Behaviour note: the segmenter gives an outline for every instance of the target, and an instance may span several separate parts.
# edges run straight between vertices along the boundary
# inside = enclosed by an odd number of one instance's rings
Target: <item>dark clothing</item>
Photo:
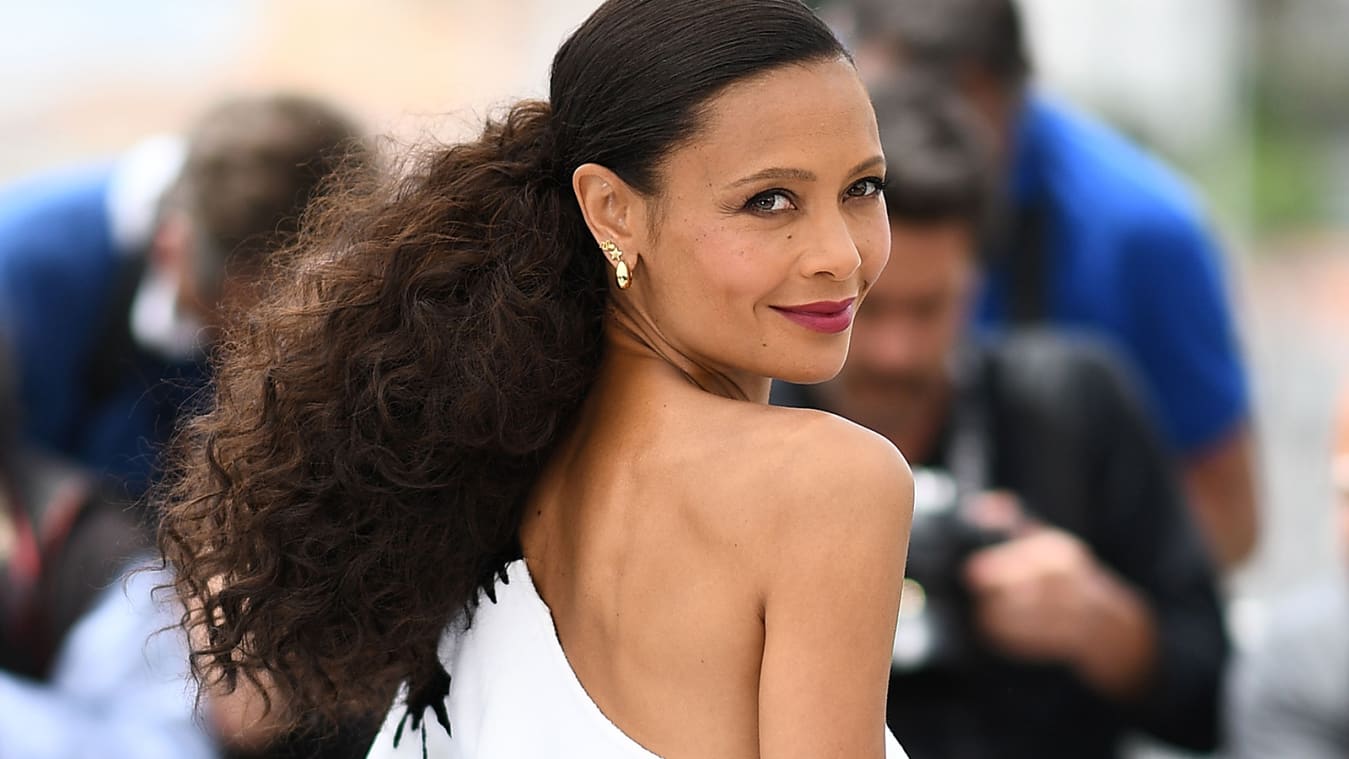
[[[93,477],[71,465],[40,455],[25,453],[14,456],[0,477],[7,495],[2,504],[10,513],[1,516],[22,530],[15,530],[16,548],[9,561],[0,564],[0,670],[41,681],[47,678],[55,656],[68,634],[109,586],[113,585],[133,557],[144,554],[150,542],[147,526]]]
[[[382,723],[378,720],[362,721],[356,720],[331,729],[315,728],[298,730],[278,740],[276,744],[258,752],[225,751],[225,759],[365,759]]]
[[[1059,337],[1022,333],[990,348],[971,349],[961,364],[954,408],[943,441],[954,439],[957,419],[979,418],[988,461],[985,488],[1013,491],[1037,518],[1082,538],[1100,561],[1141,592],[1156,615],[1159,651],[1155,682],[1146,697],[1133,706],[1115,704],[1091,690],[1065,667],[1016,663],[978,645],[969,671],[945,670],[891,675],[887,722],[912,756],[1085,759],[1115,757],[1121,733],[1134,728],[1180,746],[1206,751],[1216,745],[1220,678],[1229,649],[1210,562],[1180,493],[1176,477],[1145,412],[1116,365],[1097,349]],[[775,387],[775,403],[816,406],[805,387]],[[950,445],[943,445],[933,460],[912,464],[947,468]],[[971,403],[983,406],[981,415],[961,414]]]

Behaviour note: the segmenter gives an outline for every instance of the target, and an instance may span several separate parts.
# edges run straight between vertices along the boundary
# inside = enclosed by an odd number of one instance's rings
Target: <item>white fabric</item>
[[[137,344],[169,361],[184,362],[200,358],[205,350],[204,325],[200,320],[178,308],[178,283],[168,274],[147,266],[146,273],[136,291],[132,305],[130,320],[131,333]]]
[[[125,257],[147,255],[155,234],[163,199],[180,174],[186,159],[187,145],[182,137],[171,135],[157,135],[143,140],[122,156],[114,167],[106,198],[106,207],[115,250]],[[133,338],[140,346],[170,361],[191,361],[200,357],[204,348],[202,338],[203,324],[196,318],[179,310],[177,306],[177,282],[169,273],[160,271],[151,259],[133,300],[130,326]]]
[[[565,657],[555,630],[550,612],[538,594],[523,560],[508,565],[509,584],[496,583],[497,604],[484,599],[467,631],[452,626],[441,643],[441,659],[453,680],[446,701],[453,737],[448,736],[428,709],[424,724],[428,759],[509,759],[547,757],[562,759],[656,759],[656,755],[642,747],[606,718],[585,691]],[[399,746],[395,749],[392,740],[404,711],[401,695],[372,746],[369,759],[421,759],[423,734],[405,726]],[[905,753],[886,729],[887,759],[905,759]]]

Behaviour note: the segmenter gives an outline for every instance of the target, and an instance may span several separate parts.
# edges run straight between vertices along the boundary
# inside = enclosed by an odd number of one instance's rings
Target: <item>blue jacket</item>
[[[108,198],[114,167],[111,163],[53,172],[0,188],[0,332],[8,343],[17,377],[23,436],[29,442],[123,481],[133,496],[143,492],[154,469],[157,451],[171,433],[179,405],[199,382],[200,367],[171,364],[135,348],[133,341],[125,339],[125,349],[110,358],[100,344],[121,331],[127,316],[118,300],[119,283],[143,265],[143,251],[118,249],[112,233]],[[112,358],[111,378],[95,388],[94,373],[110,369],[94,365]]]
[[[1085,330],[1115,345],[1141,375],[1148,404],[1154,410],[1169,447],[1183,454],[1200,452],[1237,428],[1249,416],[1249,393],[1225,288],[1220,250],[1191,195],[1171,171],[1114,132],[1056,103],[1032,94],[1025,106],[1015,143],[1012,199],[1018,214],[1035,208],[1043,217],[1043,317],[1054,326]],[[983,328],[998,328],[1011,320],[1011,278],[1021,250],[995,254],[977,317]]]

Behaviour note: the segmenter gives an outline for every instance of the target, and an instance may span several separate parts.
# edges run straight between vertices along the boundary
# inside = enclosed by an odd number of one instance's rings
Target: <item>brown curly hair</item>
[[[161,551],[176,573],[176,590],[187,602],[195,674],[209,681],[262,680],[291,718],[317,713],[330,719],[385,710],[401,681],[415,694],[441,677],[436,646],[447,624],[470,608],[506,562],[519,556],[517,530],[531,485],[590,388],[600,363],[608,272],[570,188],[571,173],[585,161],[606,165],[641,193],[656,193],[661,158],[698,131],[701,106],[727,85],[774,67],[846,54],[828,30],[799,0],[609,0],[563,44],[554,61],[549,103],[526,100],[487,125],[479,140],[433,151],[413,169],[374,187],[355,188],[322,201],[276,278],[272,297],[245,317],[218,352],[213,403],[179,433],[171,476],[162,489]]]

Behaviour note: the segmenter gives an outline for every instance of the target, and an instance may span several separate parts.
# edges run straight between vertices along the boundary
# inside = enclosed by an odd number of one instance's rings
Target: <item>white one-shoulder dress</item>
[[[368,759],[422,759],[424,741],[427,759],[659,759],[656,755],[639,744],[608,719],[585,691],[564,655],[550,612],[536,590],[523,559],[508,564],[505,581],[497,580],[494,603],[483,596],[469,629],[453,624],[441,641],[440,658],[452,679],[445,705],[452,733],[446,731],[428,708],[419,731],[404,723],[397,748],[393,741],[405,714],[401,695],[371,747]],[[905,759],[905,754],[889,730],[885,729],[886,759]]]

